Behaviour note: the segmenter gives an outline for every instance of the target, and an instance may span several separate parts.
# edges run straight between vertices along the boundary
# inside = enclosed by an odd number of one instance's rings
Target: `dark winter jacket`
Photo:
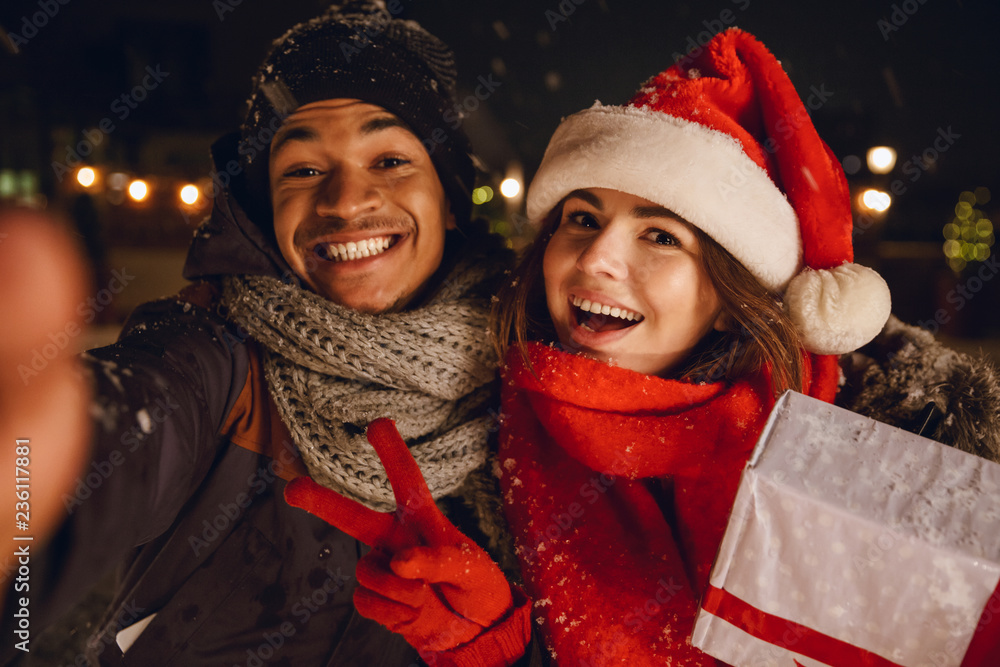
[[[835,401],[838,405],[880,421],[924,436],[993,461],[1000,462],[1000,379],[995,368],[984,355],[970,355],[959,353],[944,346],[927,331],[890,317],[883,330],[872,342],[840,360],[845,379]]]
[[[198,282],[178,296],[144,305],[131,315],[116,344],[85,354],[95,380],[93,458],[72,496],[64,499],[71,514],[42,557],[34,560],[32,609],[35,632],[72,605],[105,572],[123,562],[116,595],[102,623],[92,631],[87,650],[103,665],[174,666],[351,665],[402,667],[418,663],[416,653],[401,637],[356,614],[352,601],[355,565],[368,548],[339,530],[283,501],[285,481],[306,472],[270,397],[258,345],[220,314],[214,280],[228,273],[255,273],[280,277],[292,275],[266,231],[251,222],[228,189],[218,193],[210,222],[198,231],[189,253],[184,276]],[[125,653],[118,645],[136,635]],[[227,152],[215,158],[223,171]]]

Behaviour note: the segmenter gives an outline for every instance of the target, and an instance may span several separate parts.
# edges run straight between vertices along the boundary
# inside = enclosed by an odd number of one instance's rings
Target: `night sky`
[[[984,186],[1000,197],[996,149],[1000,144],[996,120],[1000,88],[996,42],[1000,11],[994,1],[819,2],[726,0],[698,3],[638,0],[551,0],[534,2],[398,0],[405,16],[417,20],[456,50],[462,100],[484,79],[498,82],[486,100],[469,112],[465,127],[489,173],[483,182],[497,181],[516,160],[530,178],[559,119],[594,102],[623,104],[644,80],[670,65],[675,54],[705,42],[711,34],[734,24],[757,35],[782,62],[802,96],[822,90],[826,99],[812,114],[818,130],[840,158],[861,157],[872,144],[889,144],[900,153],[895,173],[877,179],[863,168],[848,177],[853,188],[905,179],[906,189],[880,223],[877,240],[937,243],[962,191]],[[118,0],[4,0],[0,22],[20,52],[0,47],[0,168],[38,170],[41,190],[58,201],[59,191],[50,162],[66,158],[66,149],[108,117],[116,126],[94,157],[124,171],[157,173],[195,179],[209,172],[208,148],[214,138],[238,125],[253,73],[272,40],[292,24],[318,14],[328,3],[303,0],[185,0],[153,3]],[[167,76],[121,119],[121,99],[158,66]],[[912,158],[926,152],[943,133],[953,138],[929,169],[915,169]],[[984,213],[998,220],[996,201],[983,205]]]
[[[816,114],[816,123],[838,154],[879,141],[899,146],[901,157],[929,146],[939,127],[952,127],[962,138],[939,164],[941,179],[996,182],[997,162],[991,153],[997,144],[998,61],[995,44],[1000,12],[995,3],[936,0],[897,2],[769,2],[765,0],[719,0],[703,3],[627,0],[573,0],[534,2],[400,0],[404,16],[415,18],[456,49],[462,88],[471,93],[479,77],[491,75],[502,84],[470,118],[470,132],[483,125],[499,129],[481,149],[491,157],[520,157],[531,169],[560,117],[586,107],[597,98],[606,103],[623,103],[643,80],[665,68],[681,49],[704,42],[708,32],[735,25],[754,33],[779,57],[803,95],[814,87],[833,93]],[[24,39],[31,25],[43,24],[15,56],[0,50],[0,81],[6,90],[16,83],[34,90],[50,122],[86,128],[109,114],[111,101],[140,81],[146,65],[159,65],[171,74],[126,121],[140,132],[149,127],[218,133],[238,123],[253,70],[265,54],[269,40],[295,22],[317,14],[327,3],[298,0],[184,0],[167,3],[82,0],[6,1],[0,11],[0,26]],[[36,20],[44,6],[56,15]]]

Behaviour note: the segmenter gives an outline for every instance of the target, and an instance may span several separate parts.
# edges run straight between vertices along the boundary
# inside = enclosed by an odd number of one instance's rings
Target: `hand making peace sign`
[[[459,531],[438,509],[417,464],[390,419],[377,419],[368,426],[367,436],[383,463],[397,502],[395,513],[379,513],[318,484],[306,476],[295,479],[285,488],[285,501],[319,517],[374,548],[357,564],[358,587],[353,598],[358,612],[403,635],[421,654],[447,651],[446,664],[509,665],[521,655],[530,636],[529,606],[525,600],[515,609],[511,589],[500,569],[481,548]],[[470,660],[457,659],[460,653]]]

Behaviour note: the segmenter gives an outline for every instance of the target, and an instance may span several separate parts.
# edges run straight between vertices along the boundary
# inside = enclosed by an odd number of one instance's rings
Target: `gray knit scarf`
[[[313,293],[270,277],[247,275],[226,277],[223,298],[231,318],[264,347],[265,375],[280,414],[314,480],[375,510],[390,511],[396,507],[393,494],[380,460],[364,436],[367,424],[379,417],[391,417],[421,469],[435,499],[456,490],[470,472],[486,462],[488,429],[492,418],[485,413],[494,401],[495,356],[487,337],[488,297],[477,293],[483,282],[495,276],[501,267],[480,257],[461,262],[425,306],[403,312],[371,315],[340,306]]]

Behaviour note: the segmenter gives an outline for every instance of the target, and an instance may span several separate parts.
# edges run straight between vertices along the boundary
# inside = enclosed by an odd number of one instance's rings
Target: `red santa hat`
[[[708,234],[730,252],[768,289],[781,295],[808,351],[821,355],[844,354],[868,342],[881,330],[890,312],[890,295],[884,280],[872,269],[853,264],[852,215],[846,178],[837,158],[819,137],[802,102],[776,58],[749,33],[733,28],[715,36],[697,57],[682,60],[645,83],[626,106],[595,106],[566,118],[554,134],[527,195],[528,217],[538,221],[575,189],[599,187],[630,193],[667,207]]]

